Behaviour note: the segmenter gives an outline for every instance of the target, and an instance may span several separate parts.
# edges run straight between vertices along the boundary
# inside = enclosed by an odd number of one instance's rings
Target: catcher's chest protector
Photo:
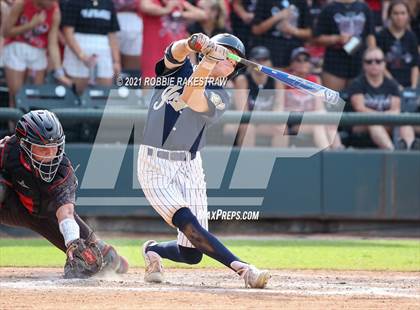
[[[13,137],[4,145],[0,162],[1,172],[3,176],[12,188],[17,194],[22,205],[33,215],[38,216],[47,216],[47,213],[54,210],[49,210],[48,208],[52,198],[50,190],[56,183],[61,181],[63,175],[66,175],[67,171],[67,167],[61,164],[58,172],[53,182],[49,183],[43,181],[39,178],[35,176],[31,166],[25,159],[23,154],[20,149],[18,141],[16,137]],[[67,158],[63,158],[63,162],[68,162]]]

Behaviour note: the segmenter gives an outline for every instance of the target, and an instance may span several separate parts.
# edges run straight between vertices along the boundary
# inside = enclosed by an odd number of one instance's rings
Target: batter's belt
[[[156,156],[156,157],[168,160],[177,161],[185,161],[194,160],[196,157],[196,153],[192,153],[187,151],[171,151],[161,150],[153,148],[148,147],[147,150],[147,155],[150,156]]]

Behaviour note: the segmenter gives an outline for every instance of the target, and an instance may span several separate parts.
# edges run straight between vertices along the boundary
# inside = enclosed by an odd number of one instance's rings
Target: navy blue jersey
[[[226,91],[221,86],[217,85],[206,86],[205,93],[210,111],[203,113],[196,112],[188,107],[179,108],[177,100],[182,93],[184,88],[185,82],[193,73],[193,66],[188,59],[180,66],[171,70],[165,67],[163,59],[156,64],[156,77],[162,77],[171,82],[170,86],[156,86],[149,105],[148,115],[144,133],[144,140],[143,144],[163,149],[196,152],[205,146],[205,137],[207,128],[219,119],[225,110],[229,102],[229,97]]]

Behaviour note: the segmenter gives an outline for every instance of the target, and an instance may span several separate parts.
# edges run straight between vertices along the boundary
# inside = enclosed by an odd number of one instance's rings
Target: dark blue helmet
[[[244,44],[242,42],[239,38],[231,34],[227,33],[221,33],[211,37],[211,41],[212,41],[227,48],[235,50],[236,53],[242,58],[244,58],[246,53]],[[234,77],[240,73],[244,68],[245,66],[242,64],[238,63],[235,68],[235,70],[228,78],[230,79]],[[200,55],[199,60],[200,58],[200,61],[203,56],[204,55]]]

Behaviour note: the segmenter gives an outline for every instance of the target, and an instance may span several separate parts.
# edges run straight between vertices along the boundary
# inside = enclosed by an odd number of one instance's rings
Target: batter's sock
[[[163,258],[169,259],[176,262],[180,262],[190,264],[198,264],[201,260],[203,255],[200,251],[194,248],[189,248],[178,245],[176,240],[167,242],[163,242],[153,245],[147,247],[147,251],[153,251],[160,255]]]
[[[201,226],[196,217],[192,213],[190,209],[185,207],[180,209],[174,214],[172,223],[181,230],[188,239],[197,249],[235,271],[237,271],[230,265],[235,261],[242,261],[231,252],[214,236]]]

